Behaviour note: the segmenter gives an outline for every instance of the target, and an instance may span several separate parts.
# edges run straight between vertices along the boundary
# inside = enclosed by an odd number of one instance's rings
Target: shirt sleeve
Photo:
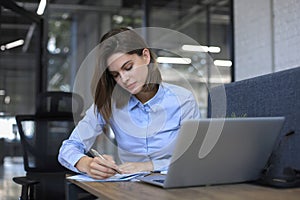
[[[98,117],[94,110],[94,105],[92,105],[87,111],[85,116],[78,124],[73,131],[69,138],[63,142],[58,155],[58,161],[65,167],[75,172],[79,172],[75,167],[75,165],[81,157],[83,157],[92,146],[94,143],[98,135],[99,135],[103,132],[104,121],[102,117]]]
[[[181,107],[182,112],[182,116],[181,121],[182,122],[186,120],[193,119],[200,119],[201,117],[201,115],[200,110],[196,101],[194,97],[191,92],[186,101],[184,101]]]

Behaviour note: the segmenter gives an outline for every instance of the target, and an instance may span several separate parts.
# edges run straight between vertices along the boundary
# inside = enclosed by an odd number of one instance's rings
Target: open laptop
[[[196,186],[217,184],[236,183],[257,180],[268,160],[275,145],[282,126],[284,121],[284,117],[257,117],[253,118],[216,118],[196,120],[190,120],[183,123],[178,135],[175,147],[167,174],[156,174],[138,178],[144,182],[167,188]]]

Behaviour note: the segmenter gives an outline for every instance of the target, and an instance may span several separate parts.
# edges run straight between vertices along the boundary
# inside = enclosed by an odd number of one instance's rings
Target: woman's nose
[[[129,78],[128,74],[124,73],[120,74],[122,82],[126,83],[129,79]]]

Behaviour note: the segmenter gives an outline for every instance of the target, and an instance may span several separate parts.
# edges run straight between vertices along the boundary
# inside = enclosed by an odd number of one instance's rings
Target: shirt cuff
[[[82,158],[83,156],[87,156],[84,154],[74,154],[76,155],[72,155],[70,158],[69,163],[66,164],[69,166],[65,166],[68,168],[73,171],[77,173],[84,173],[80,171],[75,167],[76,163],[80,160],[78,159]]]
[[[168,170],[168,168],[170,163],[170,159],[163,159],[159,160],[152,160],[154,171],[163,171]]]

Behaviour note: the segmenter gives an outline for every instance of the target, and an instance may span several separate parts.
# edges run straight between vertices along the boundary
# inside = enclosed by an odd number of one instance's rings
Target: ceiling
[[[47,12],[41,17],[35,14],[40,0],[1,0],[0,35],[0,115],[4,113],[1,110],[11,110],[10,114],[22,112],[26,113],[33,112],[32,108],[23,110],[25,105],[31,104],[37,90],[31,88],[40,83],[38,77],[36,77],[36,67],[44,60],[40,60],[38,55],[44,50],[40,47],[46,44],[41,43],[40,37],[42,32],[47,30],[39,26],[39,23],[34,23],[47,18]],[[151,25],[164,27],[180,31],[189,30],[195,22],[200,22],[204,20],[203,14],[207,4],[211,4],[212,19],[213,23],[217,24],[228,23],[229,4],[230,0],[129,0],[48,0],[47,11],[51,13],[57,12],[73,14],[88,12],[96,12],[107,13],[111,15],[116,15],[132,17],[143,17],[146,5],[142,3],[150,4],[152,13],[156,13],[151,16]],[[24,43],[21,47],[5,50],[5,44],[24,37]],[[11,104],[18,105],[12,109],[8,109]],[[9,100],[7,96],[11,97]],[[175,20],[169,20],[170,18]]]
[[[163,21],[166,16],[166,8],[171,11],[167,15],[173,15],[174,22],[169,23],[167,28],[178,29],[183,29],[186,25],[191,23],[196,20],[203,20],[203,17],[199,17],[199,15],[205,8],[208,3],[213,4],[212,9],[213,16],[212,20],[215,23],[227,23],[229,18],[228,14],[229,10],[229,0],[150,0],[152,1],[142,0],[48,0],[48,9],[55,12],[62,11],[67,11],[71,13],[86,12],[107,12],[111,14],[127,15],[135,17],[135,15],[140,16],[144,14],[143,1],[151,5],[151,11],[155,12],[155,14],[152,18],[156,25],[159,26],[159,21]],[[23,9],[30,11],[25,14],[32,19],[37,20],[41,17],[35,14],[40,0],[1,0],[1,4],[7,7],[1,10],[1,43],[4,43],[20,37],[24,37],[29,31],[32,24],[32,21],[6,8],[9,7],[19,11],[22,11],[15,6],[13,6],[11,2],[13,2]]]

